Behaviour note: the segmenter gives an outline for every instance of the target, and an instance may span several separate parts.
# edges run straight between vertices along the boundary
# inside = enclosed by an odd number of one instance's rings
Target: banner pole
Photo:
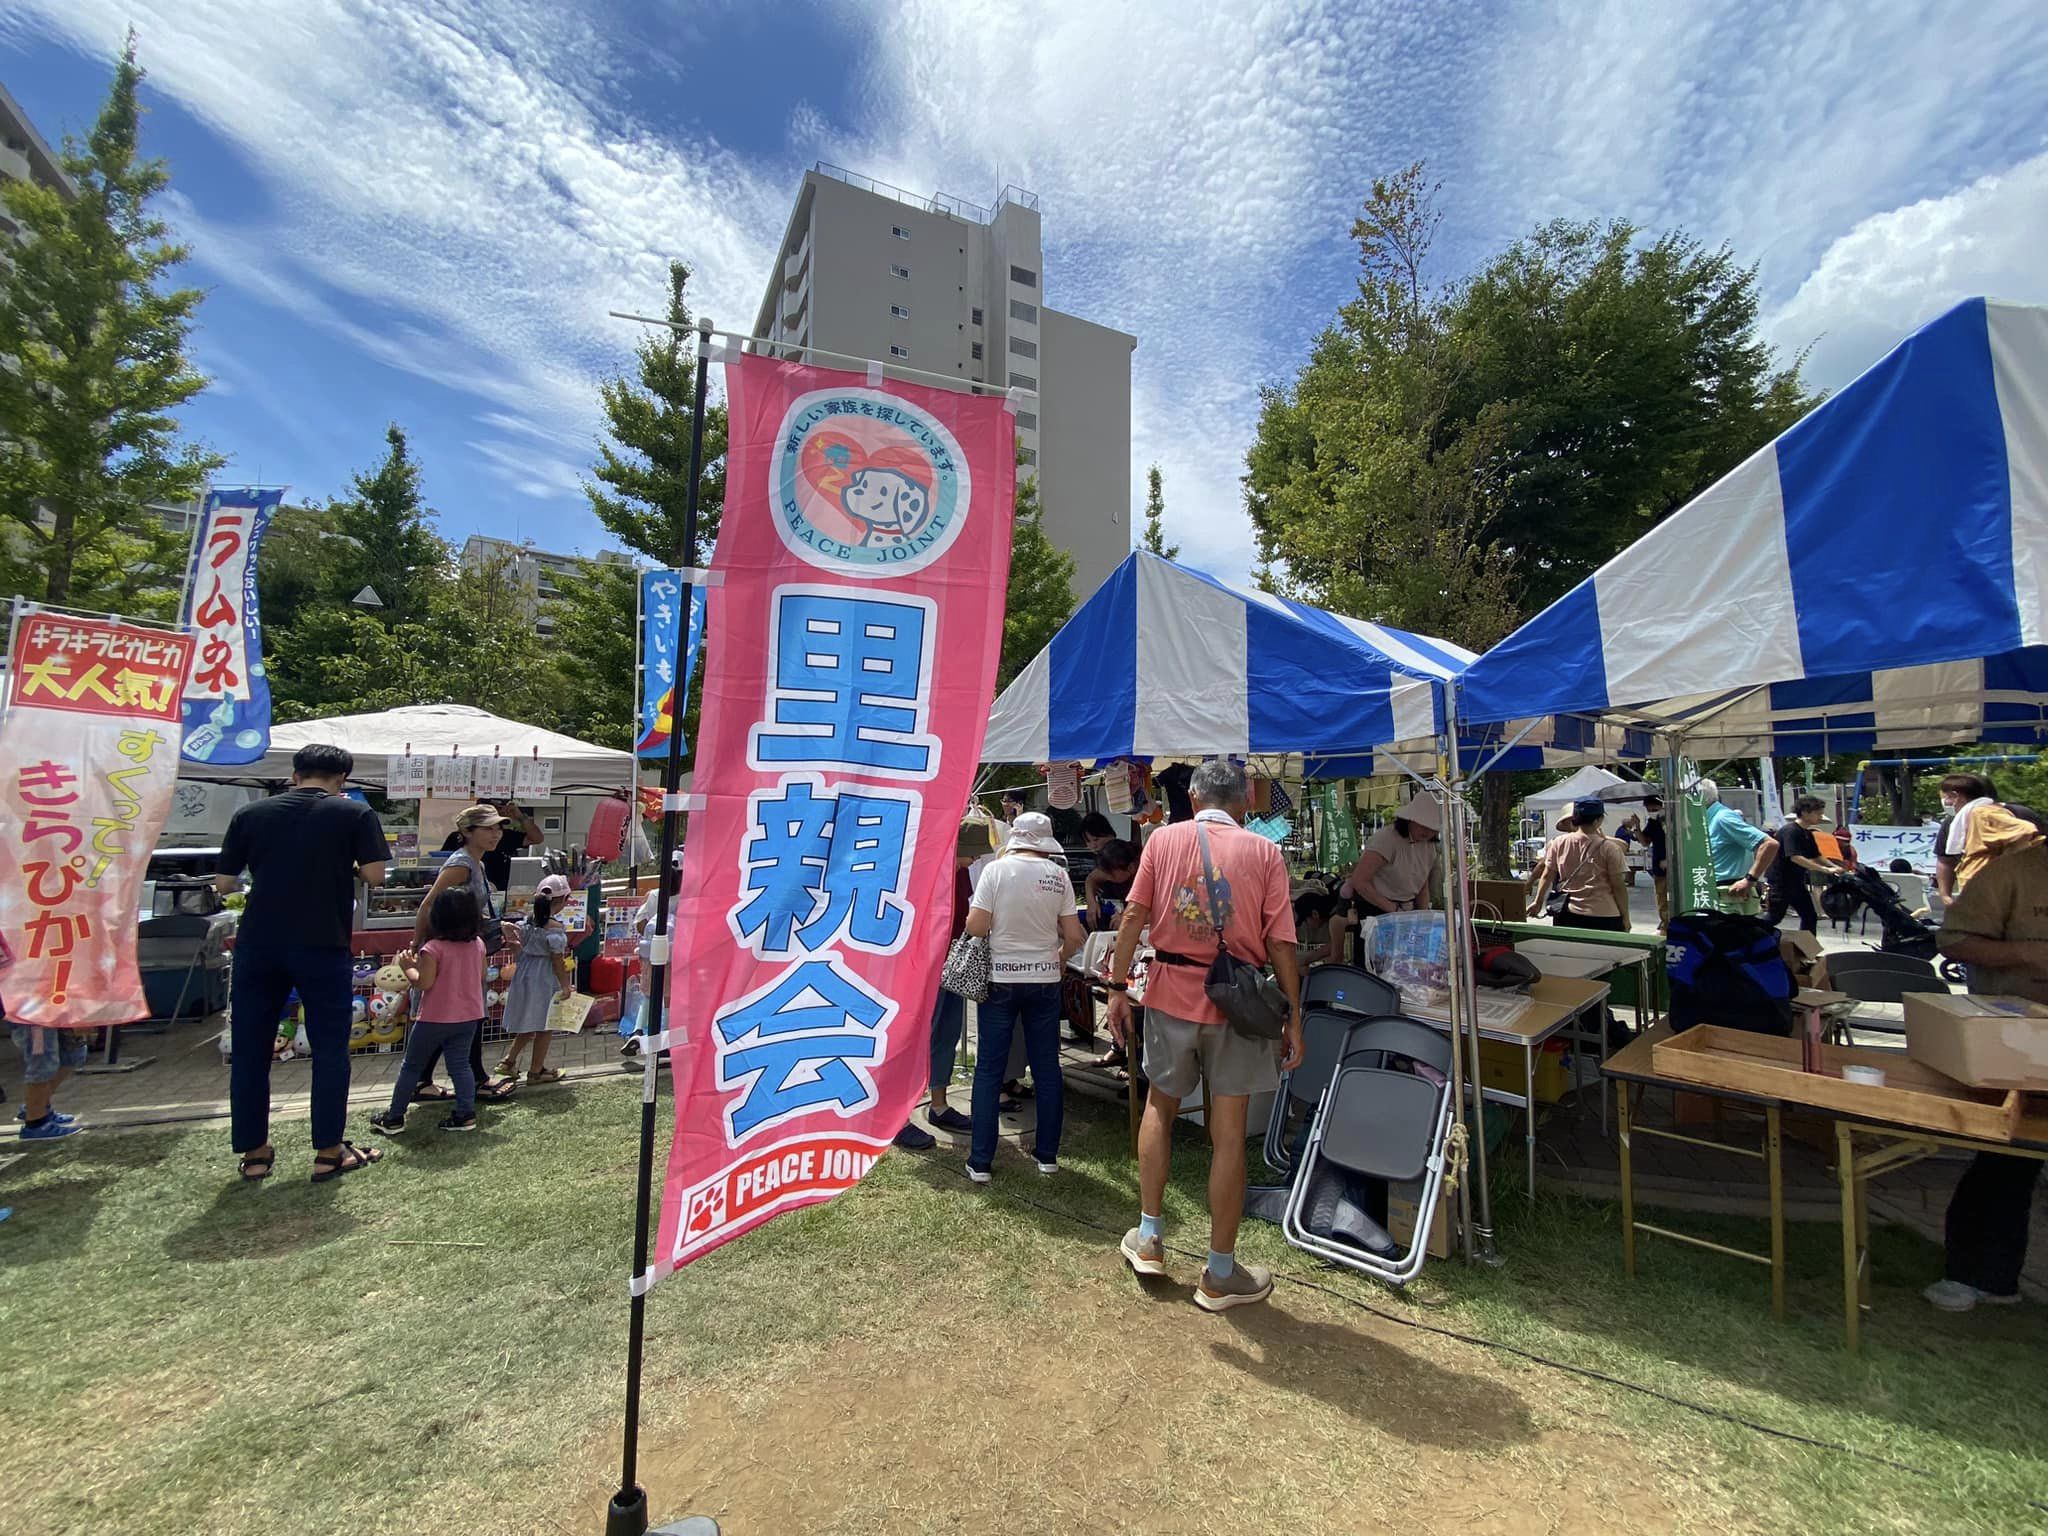
[[[636,1481],[650,1236],[650,1216],[659,1067],[651,1042],[660,1032],[667,994],[668,955],[674,936],[670,919],[671,864],[677,844],[682,718],[673,710],[663,778],[664,804],[661,847],[657,869],[656,940],[641,1034],[646,1087],[643,1093],[636,1182],[635,1228],[620,1485],[607,1510],[606,1536],[642,1536],[648,1529],[648,1495]],[[676,656],[683,656],[693,596],[690,576],[697,568],[697,527],[712,321],[700,317],[689,473],[680,564],[685,574],[677,617]],[[716,1527],[700,1520],[691,1529],[715,1531]]]

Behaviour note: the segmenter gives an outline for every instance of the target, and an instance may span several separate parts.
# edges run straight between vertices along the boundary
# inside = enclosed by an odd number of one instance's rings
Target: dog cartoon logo
[[[971,500],[971,477],[956,441],[943,425],[904,399],[873,390],[845,389],[806,394],[791,406],[777,438],[776,524],[785,544],[812,564],[847,575],[874,579],[920,570],[939,558],[958,535]]]

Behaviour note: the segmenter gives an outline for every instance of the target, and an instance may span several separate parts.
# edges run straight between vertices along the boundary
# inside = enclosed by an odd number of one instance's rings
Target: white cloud
[[[1923,200],[1866,218],[1832,243],[1789,301],[1768,319],[1767,330],[1779,347],[1789,351],[1811,345],[1808,372],[1816,384],[1837,389],[1904,335],[1962,299],[1978,295],[2048,305],[2048,268],[2042,261],[2043,232],[2048,230],[2048,154],[2040,154],[2001,174],[1986,176],[1945,197]]]
[[[1166,468],[1170,528],[1190,558],[1237,576],[1252,562],[1238,482],[1262,384],[1287,378],[1351,284],[1348,224],[1369,180],[1422,156],[1445,184],[1447,262],[1472,261],[1544,218],[1628,216],[1654,230],[1680,225],[1761,265],[1774,338],[1795,347],[1824,331],[1813,373],[1826,384],[1965,291],[2041,296],[2019,244],[2041,227],[2048,12],[2034,0],[1985,0],[1963,12],[1925,0],[1703,0],[1684,8],[1567,0],[1495,10],[1415,0],[1300,0],[1294,4],[1034,4],[1021,0],[870,0],[831,14],[859,94],[850,125],[798,103],[770,153],[744,159],[706,133],[655,132],[623,112],[615,60],[708,57],[733,0],[661,0],[660,25],[629,32],[600,9],[515,0],[25,0],[43,30],[108,55],[132,16],[155,83],[238,145],[277,205],[245,228],[183,208],[178,219],[211,269],[383,361],[477,395],[490,470],[526,496],[559,493],[596,432],[594,377],[625,362],[638,333],[604,311],[657,305],[669,253],[692,261],[697,308],[742,323],[754,313],[801,165],[822,157],[903,186],[985,200],[1006,181],[1042,194],[1048,303],[1134,333],[1134,513],[1152,460]]]

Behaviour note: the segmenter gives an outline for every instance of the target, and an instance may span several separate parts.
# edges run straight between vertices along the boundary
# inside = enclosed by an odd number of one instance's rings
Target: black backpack
[[[1674,915],[1667,926],[1667,969],[1671,990],[1671,1019],[1674,1032],[1702,1023],[1783,1036],[1792,1035],[1795,983],[1782,955],[1776,930],[1760,918],[1737,914],[1705,911]]]

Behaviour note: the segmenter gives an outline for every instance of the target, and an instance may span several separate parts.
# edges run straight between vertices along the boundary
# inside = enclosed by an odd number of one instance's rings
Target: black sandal
[[[276,1155],[274,1149],[267,1154],[255,1153],[240,1156],[239,1169],[241,1179],[246,1182],[260,1182],[270,1176],[276,1162]]]
[[[324,1183],[380,1161],[383,1155],[381,1151],[343,1141],[340,1152],[335,1154],[316,1154],[313,1161],[315,1171],[310,1178],[313,1183]]]
[[[423,1081],[416,1088],[413,1095],[413,1102],[436,1102],[452,1100],[455,1096],[451,1090],[431,1081]]]
[[[494,1082],[488,1080],[477,1085],[476,1096],[479,1100],[491,1102],[502,1102],[511,1098],[518,1086],[518,1080],[514,1078],[505,1078]]]

